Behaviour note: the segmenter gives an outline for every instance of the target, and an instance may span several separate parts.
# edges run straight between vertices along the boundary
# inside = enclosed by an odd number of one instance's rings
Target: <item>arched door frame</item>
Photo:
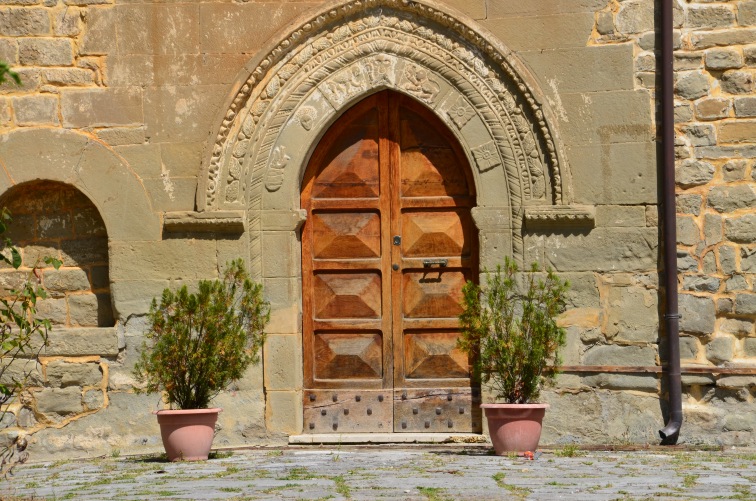
[[[387,89],[412,97],[430,110],[454,133],[473,168],[478,203],[472,214],[479,232],[480,267],[491,269],[504,254],[523,260],[523,217],[527,207],[560,206],[570,203],[569,174],[555,129],[555,120],[533,77],[504,45],[467,17],[427,0],[334,0],[296,22],[245,67],[218,119],[199,180],[197,204],[199,211],[246,211],[250,268],[264,283],[273,307],[269,341],[264,354],[268,430],[297,433],[302,427],[301,278],[301,262],[298,231],[305,217],[299,207],[300,184],[315,146],[334,122],[355,103],[372,94]]]

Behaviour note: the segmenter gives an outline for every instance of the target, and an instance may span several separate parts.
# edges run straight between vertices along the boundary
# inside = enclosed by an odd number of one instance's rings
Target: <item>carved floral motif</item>
[[[448,116],[457,127],[460,131],[470,120],[474,116],[475,112],[471,105],[460,95],[453,105],[447,112]]]
[[[498,166],[502,163],[497,149],[495,143],[492,141],[472,149],[472,152],[476,162],[477,167],[480,172],[484,172]]]

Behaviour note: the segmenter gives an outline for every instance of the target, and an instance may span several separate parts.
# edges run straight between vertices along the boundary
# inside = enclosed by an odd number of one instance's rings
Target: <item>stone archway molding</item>
[[[87,196],[94,203],[103,219],[110,239],[120,241],[152,241],[161,239],[161,224],[159,215],[152,210],[150,199],[143,185],[125,161],[101,142],[89,136],[69,130],[46,128],[33,128],[13,131],[0,137],[0,194],[14,186],[31,181],[42,180],[56,181],[74,186]]]

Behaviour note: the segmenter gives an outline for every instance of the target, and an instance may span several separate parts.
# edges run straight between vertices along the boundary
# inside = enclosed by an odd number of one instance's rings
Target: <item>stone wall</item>
[[[4,194],[0,203],[10,211],[13,219],[7,234],[21,253],[22,265],[16,270],[5,264],[0,271],[0,283],[5,294],[12,288],[19,289],[25,281],[39,282],[47,291],[48,297],[37,301],[38,318],[50,319],[55,334],[48,349],[42,349],[37,364],[32,360],[20,360],[15,364],[23,371],[31,370],[26,393],[11,406],[4,418],[3,438],[15,436],[19,427],[30,433],[50,425],[61,426],[97,411],[107,405],[107,378],[109,358],[95,354],[77,338],[87,331],[97,332],[97,328],[113,327],[114,321],[111,303],[108,267],[107,231],[96,207],[79,191],[63,184],[51,182],[32,182],[15,187]],[[62,260],[62,266],[57,270],[43,261],[46,256]],[[5,376],[18,376],[17,371],[12,370]]]
[[[21,75],[23,87],[0,86],[0,190],[22,190],[24,183],[47,178],[78,189],[94,206],[71,206],[49,215],[64,219],[76,231],[96,211],[107,229],[107,248],[102,240],[96,253],[108,258],[82,266],[74,258],[62,271],[42,274],[55,295],[43,309],[69,338],[57,337],[39,369],[39,390],[45,401],[64,401],[47,397],[71,393],[72,411],[30,412],[40,425],[56,425],[35,435],[35,447],[49,455],[98,454],[112,450],[142,450],[157,445],[156,428],[147,413],[163,405],[156,396],[134,396],[131,370],[150,300],[166,287],[216,277],[224,262],[242,256],[253,260],[269,250],[258,270],[274,308],[264,363],[218,399],[225,408],[217,444],[284,442],[287,435],[301,431],[301,287],[298,277],[298,196],[281,197],[270,205],[270,216],[260,224],[274,236],[259,239],[242,205],[204,220],[196,212],[214,142],[225,121],[234,119],[230,104],[271,44],[298,28],[294,20],[327,4],[324,1],[247,1],[12,0],[0,3],[0,54]],[[564,363],[572,367],[544,397],[555,407],[548,420],[545,442],[605,443],[656,443],[656,430],[664,424],[666,389],[657,368],[665,361],[664,338],[658,318],[663,298],[659,288],[660,247],[655,91],[657,36],[654,0],[439,0],[437,3],[457,10],[474,28],[502,41],[522,64],[519,68],[543,95],[544,105],[554,114],[555,139],[564,152],[564,203],[586,208],[581,214],[591,224],[572,225],[569,218],[546,214],[540,225],[526,219],[520,236],[524,261],[537,260],[553,267],[572,282],[571,309],[562,320],[569,333]],[[756,441],[753,376],[716,373],[716,367],[756,367],[754,268],[756,269],[756,0],[676,2],[676,100],[680,274],[683,366],[711,367],[711,373],[684,373],[685,420],[681,441],[752,444]],[[57,248],[36,240],[39,234],[20,236],[27,263],[43,249],[68,257],[62,237]],[[491,264],[512,243],[482,234],[483,262]],[[14,211],[21,220],[42,212],[25,201]],[[100,312],[95,326],[92,296],[113,309]],[[590,372],[590,366],[620,366],[619,372]],[[103,396],[90,409],[86,395],[96,390]],[[650,368],[650,372],[622,371],[621,366]],[[249,189],[259,187],[261,179],[248,178]],[[103,238],[102,226],[87,238]]]

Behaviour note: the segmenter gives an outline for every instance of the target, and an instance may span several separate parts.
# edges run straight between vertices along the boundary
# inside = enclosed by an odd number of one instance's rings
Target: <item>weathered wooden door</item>
[[[407,97],[387,91],[369,97],[352,108],[329,129],[313,154],[303,182],[301,205],[309,213],[302,234],[304,365],[304,428],[306,433],[389,432],[480,432],[479,391],[471,385],[467,356],[456,348],[462,287],[467,279],[477,279],[477,236],[469,213],[476,202],[469,166],[454,137],[437,117]]]

